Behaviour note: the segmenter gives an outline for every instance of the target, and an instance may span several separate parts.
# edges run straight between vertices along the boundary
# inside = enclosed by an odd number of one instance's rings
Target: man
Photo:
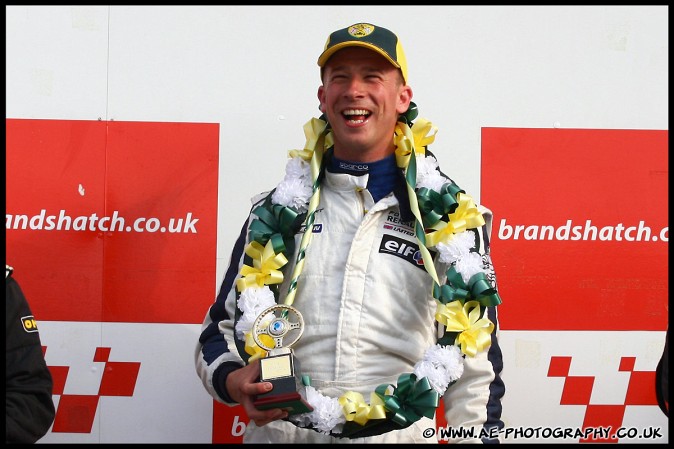
[[[500,378],[502,366],[495,307],[500,301],[489,256],[490,211],[478,205],[438,169],[436,158],[426,148],[433,141],[435,128],[425,119],[412,123],[416,116],[403,48],[394,32],[372,24],[360,23],[331,33],[318,60],[323,84],[317,89],[322,118],[309,120],[304,129],[307,140],[304,149],[291,151],[285,177],[272,192],[254,199],[250,216],[237,240],[221,290],[205,319],[195,355],[197,371],[207,391],[219,402],[242,405],[250,419],[244,438],[245,443],[330,442],[437,443],[435,412],[441,402],[448,425],[466,433],[448,437],[449,441],[497,442],[504,386]],[[283,351],[292,353],[302,380],[297,389],[302,399],[290,403],[281,382],[263,371]],[[281,340],[290,336],[276,326],[302,330],[290,343]],[[280,399],[267,409],[267,397]],[[276,317],[275,307],[287,307]]]
[[[44,359],[37,325],[24,295],[17,281],[12,278],[13,267],[6,265],[6,443],[34,443],[45,435],[53,422],[55,415],[55,409],[52,398],[53,379]]]

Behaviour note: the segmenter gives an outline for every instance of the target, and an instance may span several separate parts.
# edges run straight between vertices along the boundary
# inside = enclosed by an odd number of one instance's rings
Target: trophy
[[[261,410],[276,408],[286,409],[289,415],[309,412],[314,409],[304,398],[300,392],[304,392],[305,387],[300,378],[300,367],[290,347],[300,339],[304,329],[304,322],[302,316],[298,310],[291,306],[277,304],[266,309],[258,316],[253,325],[253,339],[260,347],[268,352],[267,357],[260,359],[260,381],[272,382],[273,387],[271,391],[257,396],[254,402],[254,406]],[[270,347],[261,340],[261,335],[268,335],[274,341],[274,346]],[[273,314],[273,318],[269,319],[268,314]]]

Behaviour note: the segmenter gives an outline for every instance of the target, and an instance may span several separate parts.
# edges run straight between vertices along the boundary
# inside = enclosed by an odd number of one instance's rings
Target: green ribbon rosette
[[[447,283],[439,288],[439,295],[435,295],[438,289],[434,289],[434,296],[445,304],[456,299],[466,300],[466,299],[478,301],[484,307],[500,305],[502,301],[497,291],[491,285],[484,272],[480,272],[472,275],[467,284],[463,281],[461,274],[457,272],[453,265],[446,271],[447,279]]]
[[[337,436],[351,439],[379,435],[394,430],[407,428],[422,417],[433,418],[439,404],[440,396],[433,388],[426,377],[419,379],[412,373],[405,373],[400,375],[396,386],[381,384],[375,390],[375,394],[381,398],[387,411],[386,419],[370,420],[364,425],[353,422],[347,422],[344,426],[342,432]],[[387,393],[392,386],[392,394]]]
[[[397,385],[394,389],[393,394],[387,396],[385,393],[389,386],[385,384],[378,386],[375,392],[383,398],[386,409],[393,412],[392,421],[398,424],[400,428],[404,428],[419,420],[423,416],[431,419],[435,414],[436,409],[439,403],[439,395],[432,387],[428,379],[424,377],[418,380],[415,374],[411,373],[405,373],[399,376]]]
[[[417,200],[422,218],[424,227],[428,228],[432,226],[442,219],[442,217],[450,214],[454,212],[459,204],[456,198],[457,193],[465,193],[458,185],[451,183],[447,183],[441,188],[440,192],[435,191],[426,187],[422,187],[417,190]]]
[[[300,214],[291,207],[271,203],[271,193],[262,205],[254,209],[253,212],[258,218],[251,223],[249,231],[249,241],[256,241],[264,246],[268,240],[274,237],[273,242],[275,253],[283,252],[288,248],[288,253],[292,253],[294,249],[294,235],[300,226],[304,219],[304,214]],[[280,241],[275,235],[280,236]]]

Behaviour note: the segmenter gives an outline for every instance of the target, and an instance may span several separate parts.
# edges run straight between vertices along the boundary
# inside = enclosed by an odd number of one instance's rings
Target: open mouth
[[[346,121],[351,124],[359,124],[364,123],[371,114],[371,112],[364,109],[349,109],[342,112],[342,114]]]

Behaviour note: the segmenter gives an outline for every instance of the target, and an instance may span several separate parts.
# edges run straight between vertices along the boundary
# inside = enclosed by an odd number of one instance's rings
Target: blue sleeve
[[[239,262],[244,252],[248,225],[248,219],[244,224],[236,241],[232,251],[228,268],[215,301],[209,308],[199,339],[201,358],[198,362],[209,366],[224,354],[238,350],[235,348],[229,348],[226,340],[219,327],[220,322],[231,318],[225,307],[227,299],[233,287],[240,269]],[[234,370],[240,368],[239,364],[232,362],[224,362],[213,371],[210,380],[217,395],[225,402],[233,402],[226,391],[225,384],[227,375]]]

